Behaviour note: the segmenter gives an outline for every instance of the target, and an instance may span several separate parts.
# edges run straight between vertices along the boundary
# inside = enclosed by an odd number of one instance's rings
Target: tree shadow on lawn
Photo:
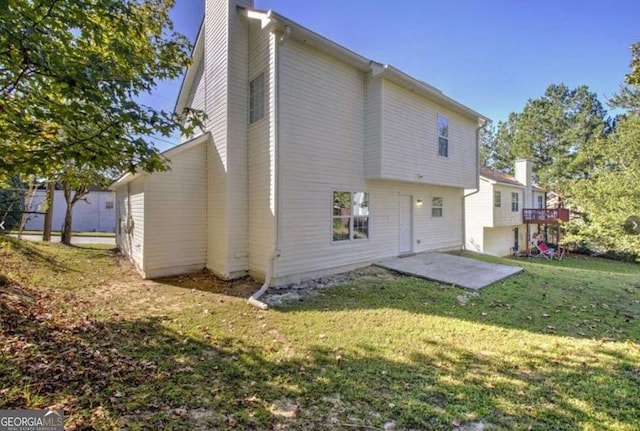
[[[60,262],[57,256],[46,253],[39,250],[37,245],[32,242],[24,240],[20,240],[6,235],[4,236],[0,236],[0,245],[3,241],[5,243],[5,247],[9,247],[18,252],[17,254],[22,256],[34,265],[42,265],[51,270],[56,271],[60,271],[79,272],[79,270],[69,265],[64,264]],[[2,249],[0,249],[0,256],[2,256]],[[48,244],[44,246],[50,246]]]
[[[304,352],[293,352],[295,347],[268,342],[258,344],[217,333],[189,336],[172,329],[164,318],[99,321],[83,319],[71,320],[46,310],[35,292],[24,291],[33,299],[21,304],[2,302],[3,323],[0,333],[3,347],[0,368],[2,383],[0,408],[64,408],[67,429],[293,429],[380,428],[391,419],[402,429],[453,429],[469,429],[473,423],[491,424],[496,429],[574,429],[606,423],[615,424],[621,429],[632,429],[638,406],[640,378],[631,368],[631,358],[619,353],[613,362],[585,364],[566,358],[551,368],[544,366],[552,359],[543,351],[533,352],[525,364],[471,352],[451,344],[439,344],[435,354],[410,353],[396,360],[389,359],[375,346],[337,346],[321,342],[309,345]]]
[[[542,334],[552,334],[580,338],[598,338],[640,341],[640,291],[634,274],[623,274],[624,280],[619,284],[611,284],[611,274],[602,271],[577,278],[574,267],[553,267],[536,263],[524,265],[524,272],[475,291],[413,277],[398,275],[389,278],[385,273],[379,278],[367,277],[345,284],[300,295],[297,300],[275,305],[280,311],[332,311],[370,309],[396,309],[415,313],[459,319],[483,325],[493,325]],[[281,295],[288,292],[272,288],[267,295]]]

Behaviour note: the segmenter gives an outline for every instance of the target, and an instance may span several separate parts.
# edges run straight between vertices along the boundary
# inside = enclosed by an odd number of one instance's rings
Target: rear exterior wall
[[[398,256],[399,250],[399,203],[402,195],[411,196],[412,232],[412,251],[460,249],[463,243],[462,216],[463,188],[459,187],[375,179],[365,179],[365,134],[365,111],[370,112],[370,107],[366,109],[366,74],[295,40],[288,40],[280,49],[280,134],[279,149],[281,217],[280,243],[274,283],[279,284],[296,279],[314,277],[362,266],[377,260]],[[369,238],[350,241],[332,241],[332,208],[334,191],[366,192],[370,194]],[[434,196],[443,199],[443,217],[433,217],[431,208]],[[469,147],[475,149],[475,141]]]

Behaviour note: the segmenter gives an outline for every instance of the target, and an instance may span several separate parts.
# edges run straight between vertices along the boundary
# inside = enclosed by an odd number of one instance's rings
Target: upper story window
[[[263,72],[249,82],[249,124],[252,124],[264,118],[265,114],[265,74]]]
[[[432,200],[432,217],[442,217],[443,215],[443,198],[441,197],[433,197]]]
[[[510,195],[512,195],[512,209],[511,207],[512,212],[516,212],[519,211],[519,193],[514,192]]]
[[[544,200],[543,196],[538,196],[537,198],[538,204],[538,208],[544,208],[545,206],[543,200]]]
[[[448,134],[449,128],[449,122],[448,118],[438,113],[438,155],[444,157],[448,157],[448,144],[449,138]]]
[[[369,193],[357,192],[335,191],[333,194],[332,236],[333,241],[339,241],[365,239],[369,238]]]
[[[105,202],[105,209],[113,209],[114,207],[114,202],[112,198],[107,198]]]
[[[494,191],[494,207],[498,208],[501,207],[501,191]]]

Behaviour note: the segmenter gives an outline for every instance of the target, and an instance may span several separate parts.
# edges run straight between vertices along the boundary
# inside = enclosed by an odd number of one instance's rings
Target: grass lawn
[[[397,430],[637,430],[640,402],[640,266],[575,256],[558,262],[485,258],[495,262],[524,266],[524,273],[475,292],[379,270],[365,269],[352,281],[264,311],[246,305],[245,298],[260,286],[246,279],[226,284],[202,274],[152,281],[140,280],[127,261],[109,249],[69,247],[54,244],[28,243],[0,236],[0,408],[65,408],[67,429],[135,429],[381,430],[393,420]]]

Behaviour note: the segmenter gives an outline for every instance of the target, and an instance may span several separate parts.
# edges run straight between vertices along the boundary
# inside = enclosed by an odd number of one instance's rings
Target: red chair
[[[542,241],[540,241],[535,244],[539,252],[539,257],[540,255],[544,257],[548,260],[553,260],[554,258],[558,260],[560,260],[560,258],[557,253],[555,249],[551,248],[550,248]]]

